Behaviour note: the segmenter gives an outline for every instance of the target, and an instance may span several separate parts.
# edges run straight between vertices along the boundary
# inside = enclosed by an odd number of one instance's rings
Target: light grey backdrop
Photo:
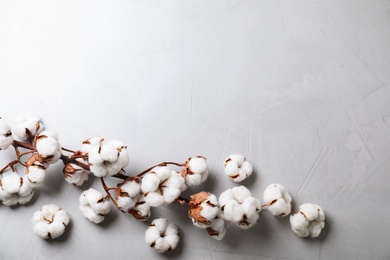
[[[83,218],[78,210],[78,198],[82,190],[67,184],[62,178],[61,162],[50,170],[44,184],[29,205],[12,208],[0,206],[0,259],[167,259],[390,259],[389,185],[390,181],[390,2],[386,0],[288,0],[284,1],[192,0],[138,1],[134,0],[90,1],[57,1],[22,0],[0,2],[0,115],[11,122],[15,115],[27,112],[39,113],[48,128],[58,132],[63,146],[76,150],[84,139],[97,135],[123,140],[128,146],[131,162],[127,169],[128,173],[136,173],[156,163],[168,160],[181,162],[194,155],[208,156],[211,174],[205,185],[190,190],[186,195],[204,189],[219,194],[227,188],[237,186],[223,175],[223,161],[230,153],[243,153],[255,165],[255,174],[245,183],[257,198],[261,198],[265,187],[274,182],[285,185],[293,196],[295,208],[306,201],[320,204],[327,214],[326,227],[318,239],[300,239],[290,229],[288,219],[276,219],[265,210],[255,227],[245,232],[232,227],[222,242],[215,241],[202,230],[193,227],[184,207],[176,204],[159,208],[153,212],[153,218],[165,217],[180,226],[181,242],[175,251],[162,256],[149,249],[143,242],[146,225],[114,210],[102,225],[94,225]],[[48,203],[56,203],[70,213],[72,224],[64,237],[54,241],[45,241],[33,234],[30,220],[34,211]],[[11,151],[0,151],[0,161],[2,165],[12,158]],[[90,181],[83,188],[90,186],[100,188],[98,181]]]

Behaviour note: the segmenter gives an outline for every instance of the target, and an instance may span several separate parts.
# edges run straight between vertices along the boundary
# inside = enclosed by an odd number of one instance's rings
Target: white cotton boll
[[[44,131],[37,136],[36,136],[34,145],[35,145],[38,153],[42,158],[47,159],[47,162],[52,163],[54,163],[58,161],[62,153],[61,146],[59,142],[58,143],[58,138],[56,134],[52,132],[46,131]]]
[[[292,200],[290,195],[284,186],[283,186],[279,184],[271,184],[270,186],[269,184],[263,194],[263,198],[265,203],[268,207],[269,212],[273,215],[282,217],[288,215],[291,211],[291,202]]]
[[[13,123],[12,131],[14,135],[23,140],[27,139],[31,136],[33,136],[42,132],[44,127],[43,124],[38,116],[32,114],[28,114],[26,115],[20,115],[15,118]]]
[[[37,165],[33,165],[28,167],[27,167],[26,171],[27,175],[27,179],[30,183],[30,185],[35,186],[33,185],[39,184],[43,182],[45,178],[45,169],[41,166]]]
[[[325,225],[324,220],[325,222],[325,215],[321,207],[317,205],[309,203],[305,203],[299,207],[299,212],[295,214],[290,217],[290,222],[292,230],[300,237],[306,237],[308,236],[315,237],[319,236],[321,232]]]
[[[242,219],[245,212],[244,207],[236,201],[234,200],[229,200],[224,207],[223,212],[224,210],[224,219],[236,223],[240,221]]]
[[[3,190],[11,194],[12,193],[18,193],[19,190],[22,185],[23,179],[15,172],[6,172],[2,174],[1,183]]]
[[[232,154],[226,159],[224,164],[225,170],[225,174],[231,178],[234,182],[238,183],[244,180],[249,177],[252,173],[253,171],[253,166],[250,162],[246,161],[246,159],[243,155],[237,154]]]
[[[68,214],[64,210],[60,209],[57,205],[53,204],[44,205],[40,211],[37,211],[33,214],[32,221],[34,233],[43,238],[50,238],[54,239],[60,236],[64,233],[66,227],[69,223],[70,219]]]
[[[158,189],[160,183],[160,179],[156,174],[152,173],[147,173],[142,179],[141,189],[143,193],[147,193],[152,192]]]
[[[79,208],[83,215],[85,217],[92,222],[97,223],[99,223],[104,220],[104,215],[108,214],[110,211],[110,205],[108,200],[104,200],[103,195],[98,191],[92,188],[88,189],[90,190],[85,191],[80,195],[79,202],[80,203]]]
[[[214,220],[209,228],[207,228],[207,230],[210,236],[215,239],[219,241],[223,239],[226,233],[227,229],[227,223],[224,219],[216,218],[218,219],[214,219]]]
[[[206,158],[201,156],[196,156],[198,157],[192,157],[188,159],[186,163],[186,167],[182,169],[182,175],[185,179],[186,184],[189,186],[193,186],[198,185],[202,183],[207,179],[208,175],[207,160]]]
[[[148,228],[145,233],[145,242],[151,247],[159,253],[163,253],[170,250],[175,249],[179,241],[178,231],[176,226],[169,222],[165,219],[155,219]]]
[[[233,193],[234,199],[240,203],[243,203],[245,199],[252,196],[251,193],[246,187],[242,186],[237,186],[239,187],[235,187],[232,189]]]
[[[207,160],[203,157],[193,157],[189,159],[188,163],[190,170],[194,173],[202,173],[206,171],[207,171]]]

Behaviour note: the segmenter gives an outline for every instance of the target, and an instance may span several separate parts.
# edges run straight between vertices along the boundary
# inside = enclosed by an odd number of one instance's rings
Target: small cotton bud
[[[181,174],[185,180],[186,184],[190,186],[198,185],[202,183],[207,179],[208,175],[208,173],[207,158],[206,158],[202,156],[198,156],[194,157],[190,157],[187,161],[185,165],[185,166],[181,172]]]
[[[4,150],[8,148],[13,142],[14,139],[13,138],[11,130],[11,126],[3,119],[0,116],[0,150]]]
[[[108,200],[106,200],[100,192],[92,188],[89,188],[91,189],[85,191],[80,195],[79,202],[80,203],[79,208],[83,215],[85,217],[92,222],[97,223],[99,223],[103,221],[106,214],[110,213],[110,204]]]
[[[217,199],[215,195],[208,192],[201,192],[190,196],[189,207],[188,213],[193,222],[195,226],[202,228],[209,228],[212,222],[216,217],[219,211],[218,207],[218,203]]]
[[[44,127],[42,122],[38,116],[30,114],[26,114],[28,115],[22,115],[18,116],[14,119],[14,123],[12,129],[12,133],[16,136],[22,140],[25,140],[42,132]]]
[[[321,232],[325,225],[325,215],[323,209],[319,206],[315,204],[307,203],[299,206],[299,212],[291,216],[290,217],[290,222],[292,230],[300,237],[306,237],[308,236],[315,237],[319,236]]]
[[[32,220],[33,228],[34,233],[43,238],[49,238],[54,239],[60,236],[64,233],[66,227],[69,223],[70,219],[68,214],[63,210],[53,203],[48,205],[44,205],[41,210],[37,211],[33,214]]]
[[[145,233],[145,241],[148,245],[159,253],[163,253],[175,249],[179,241],[178,230],[174,224],[170,223],[165,219],[159,218],[161,219],[155,219],[148,228]]]
[[[243,155],[237,154],[232,154],[226,159],[224,164],[225,170],[225,174],[230,177],[233,181],[238,183],[244,180],[249,177],[252,173],[253,172],[253,168],[252,164],[248,161],[246,159]]]

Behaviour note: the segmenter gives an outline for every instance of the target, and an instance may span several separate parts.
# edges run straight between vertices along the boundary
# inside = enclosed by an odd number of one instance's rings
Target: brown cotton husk
[[[202,191],[202,192],[195,194],[194,194],[190,196],[188,215],[197,223],[206,225],[210,225],[211,223],[210,221],[201,215],[201,212],[203,208],[200,204],[205,201],[211,195],[209,194],[211,193]]]

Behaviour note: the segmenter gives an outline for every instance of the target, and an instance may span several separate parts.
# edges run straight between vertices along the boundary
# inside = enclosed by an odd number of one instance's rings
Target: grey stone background
[[[211,175],[205,184],[187,191],[185,197],[203,189],[217,194],[236,185],[223,175],[223,160],[232,153],[242,153],[255,165],[255,175],[243,183],[260,199],[265,187],[274,182],[284,184],[293,196],[294,208],[305,202],[321,204],[327,215],[326,227],[318,239],[301,239],[290,230],[288,218],[276,219],[264,209],[256,226],[246,231],[230,228],[224,240],[219,243],[192,225],[183,206],[175,204],[154,210],[152,218],[165,217],[180,226],[181,241],[177,249],[165,255],[159,255],[144,245],[144,232],[148,223],[137,222],[131,217],[114,210],[101,225],[95,225],[84,219],[78,209],[78,196],[90,186],[101,189],[99,180],[91,180],[81,188],[68,185],[63,179],[61,162],[50,168],[44,183],[38,190],[31,204],[10,208],[0,205],[0,259],[293,259],[390,259],[390,221],[389,215],[390,151],[390,2],[386,0],[290,0],[286,1],[190,0],[140,1],[134,0],[58,1],[21,0],[0,2],[0,114],[10,122],[16,114],[29,112],[39,113],[48,128],[58,132],[62,146],[77,150],[83,140],[96,135],[123,140],[128,146],[131,162],[126,171],[134,175],[152,165],[167,160],[182,162],[190,156],[201,155],[208,157]],[[57,203],[71,215],[71,226],[61,239],[51,241],[42,240],[33,233],[30,220],[33,213],[46,203]],[[0,151],[1,166],[12,159],[12,151]]]

